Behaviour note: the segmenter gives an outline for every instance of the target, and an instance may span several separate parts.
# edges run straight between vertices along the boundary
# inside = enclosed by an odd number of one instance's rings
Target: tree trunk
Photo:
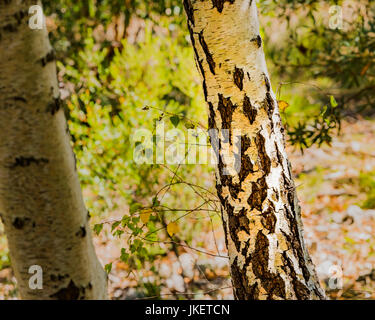
[[[230,134],[219,134],[216,138],[211,135],[211,143],[214,150],[220,154],[216,174],[218,196],[221,202],[223,223],[230,260],[232,281],[236,299],[324,299],[325,295],[320,286],[311,260],[304,243],[300,209],[288,159],[285,150],[284,135],[276,98],[272,90],[268,74],[260,35],[256,3],[252,0],[185,0],[184,4],[192,43],[194,47],[197,66],[203,79],[203,88],[208,108],[210,129],[228,129]],[[240,169],[230,175],[225,174],[226,163],[221,159],[227,149],[240,164]],[[240,148],[240,156],[236,157],[235,152]],[[234,130],[241,131],[240,136],[234,134]]]
[[[47,30],[31,30],[28,25],[29,16],[28,11],[31,6],[41,2],[9,0],[0,2],[0,148],[0,212],[8,240],[12,265],[22,299],[103,299],[107,298],[106,285],[106,276],[95,254],[88,220],[89,216],[84,204],[75,165],[75,159],[70,144],[70,137],[59,95],[54,54],[49,42]],[[29,268],[34,265],[41,266],[43,273],[43,289],[32,289],[28,282],[34,273],[29,274]]]

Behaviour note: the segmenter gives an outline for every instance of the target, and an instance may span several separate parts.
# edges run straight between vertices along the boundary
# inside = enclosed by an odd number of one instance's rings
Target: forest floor
[[[288,150],[295,174],[299,198],[301,202],[306,241],[313,260],[317,268],[318,275],[330,299],[375,299],[375,142],[375,121],[362,120],[343,124],[341,135],[333,140],[331,147],[311,148],[303,153],[292,148]],[[233,299],[228,269],[227,259],[201,254],[187,248],[180,252],[179,261],[172,252],[155,264],[158,274],[160,286],[159,296],[164,299],[183,297],[189,299]],[[140,291],[137,277],[129,277],[129,272],[122,262],[114,263],[112,271],[109,276],[109,290],[111,299],[129,299],[144,298],[144,290]],[[5,260],[6,242],[0,225],[0,299],[17,299],[14,276],[11,270],[1,259]],[[199,239],[193,239],[196,245],[208,252],[218,252],[222,255],[226,255],[224,237],[222,230],[215,230],[216,241],[212,241],[212,230],[202,230]],[[94,239],[100,260],[105,264],[119,257],[120,243],[102,235]],[[154,281],[153,276],[144,274],[142,283]]]

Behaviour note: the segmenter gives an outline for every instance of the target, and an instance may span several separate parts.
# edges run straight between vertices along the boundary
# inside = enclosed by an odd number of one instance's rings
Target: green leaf
[[[173,127],[177,127],[180,121],[180,120],[179,116],[175,115],[176,116],[172,116],[170,119],[171,123],[175,126]]]
[[[332,107],[334,108],[338,106],[338,104],[334,96],[332,94],[330,97],[330,102]]]
[[[111,272],[112,268],[112,262],[110,263],[105,265],[105,271],[109,274]]]
[[[129,255],[123,247],[121,250],[121,253],[120,260],[124,262],[127,262],[129,258]]]
[[[112,227],[111,231],[112,231],[118,227],[120,225],[121,221],[117,221],[112,224]]]
[[[322,112],[321,111],[321,116],[324,116],[326,113],[328,109],[328,107],[326,106],[324,106]]]
[[[99,235],[103,228],[103,224],[96,224],[94,227],[94,232],[97,234],[95,235]]]
[[[157,197],[154,197],[153,200],[152,204],[154,208],[155,207],[156,207],[160,205],[160,202]]]
[[[190,122],[186,122],[185,125],[186,128],[189,129],[194,129],[195,127],[195,125],[194,124]]]
[[[136,212],[141,208],[142,208],[142,205],[138,203],[132,203],[130,206],[129,210],[130,214],[132,214]]]

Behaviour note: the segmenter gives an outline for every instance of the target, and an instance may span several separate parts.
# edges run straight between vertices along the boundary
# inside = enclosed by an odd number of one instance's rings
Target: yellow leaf
[[[286,111],[284,110],[289,107],[289,103],[288,103],[285,101],[281,101],[283,100],[279,101],[278,102],[280,111],[282,112]]]
[[[150,218],[151,212],[152,214],[152,209],[145,209],[141,211],[140,216],[140,220],[141,218],[142,223],[147,224]]]
[[[119,101],[122,105],[125,101],[125,98],[122,96],[120,98],[119,96]]]
[[[172,236],[179,231],[179,226],[174,222],[172,222],[167,225],[167,231],[170,236]]]

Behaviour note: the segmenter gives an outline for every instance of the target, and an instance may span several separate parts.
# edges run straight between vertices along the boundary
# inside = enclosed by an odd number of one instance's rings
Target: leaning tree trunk
[[[209,129],[229,130],[229,134],[211,135],[211,142],[215,151],[220,154],[217,169],[217,190],[221,203],[224,228],[230,259],[232,279],[235,297],[239,299],[324,299],[325,295],[320,286],[312,263],[304,244],[300,210],[288,159],[285,150],[284,134],[277,103],[269,79],[260,35],[256,4],[254,0],[185,0],[184,4],[198,68],[203,79],[203,88],[209,112]],[[226,164],[222,159],[227,150],[240,162],[240,169],[229,175],[225,175]],[[235,157],[236,151],[241,148],[240,156]],[[236,139],[235,131],[240,131],[241,135]]]
[[[16,276],[21,297],[25,299],[105,299],[107,295],[106,290],[106,276],[95,254],[88,220],[89,216],[85,208],[75,167],[75,160],[70,144],[70,137],[59,95],[54,54],[49,42],[47,30],[33,30],[28,27],[28,9],[39,1],[0,0],[0,192],[0,212],[8,240],[12,265]],[[29,279],[34,275],[29,273],[29,268],[34,265],[41,266],[43,273],[43,289],[33,289],[29,285]]]

